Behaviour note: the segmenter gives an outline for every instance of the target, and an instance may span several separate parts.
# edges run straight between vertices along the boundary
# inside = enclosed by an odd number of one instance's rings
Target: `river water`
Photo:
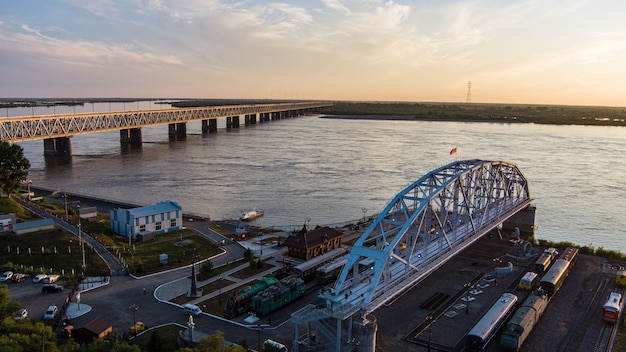
[[[34,185],[139,204],[148,204],[165,200],[174,200],[182,206],[184,211],[217,219],[238,217],[242,212],[255,208],[265,211],[265,216],[255,221],[260,225],[298,228],[308,221],[310,225],[342,223],[376,214],[403,188],[435,168],[457,159],[503,160],[517,165],[529,181],[530,193],[536,207],[537,238],[588,245],[626,252],[625,187],[626,164],[622,158],[626,153],[626,127],[562,126],[507,123],[483,123],[331,119],[318,116],[307,116],[293,119],[275,121],[202,136],[199,122],[188,123],[186,140],[169,142],[166,125],[143,128],[143,148],[128,151],[121,149],[118,131],[72,137],[73,156],[70,162],[51,162],[43,159],[43,141],[19,142],[31,164],[29,176]],[[56,107],[54,113],[70,112],[161,108],[148,102],[109,105],[105,103],[87,104],[81,107]],[[7,116],[53,113],[51,108],[7,109]],[[448,152],[456,146],[459,152],[451,157]]]

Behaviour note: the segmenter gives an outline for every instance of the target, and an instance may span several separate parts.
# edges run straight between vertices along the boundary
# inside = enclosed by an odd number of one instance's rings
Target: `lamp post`
[[[258,346],[258,350],[259,352],[262,351],[261,346],[261,327],[258,323],[256,331],[257,329]]]
[[[85,260],[85,256],[84,243],[82,238],[81,223],[80,219],[80,215],[79,215],[78,219],[78,223],[79,241],[81,246],[82,256],[82,270],[83,274],[85,273],[86,265]]]
[[[496,263],[496,267],[494,269],[494,274],[495,272],[494,279],[494,285],[497,286],[498,284],[498,269],[497,265],[503,262],[502,261],[500,258],[495,258],[492,260]]]
[[[218,280],[219,295],[217,296],[219,297],[218,300],[220,306],[222,305],[221,296],[221,288],[222,274],[220,274]]]
[[[134,335],[136,338],[137,333],[136,324],[136,320],[135,315],[138,310],[139,309],[137,304],[131,304],[128,309],[132,311],[133,319],[133,325]]]
[[[469,313],[469,291],[472,286],[472,284],[470,283],[466,283],[464,286],[464,287],[466,291],[466,315],[470,314]]]
[[[427,319],[429,323],[429,328],[428,347],[428,352],[432,351],[431,350],[431,346],[432,330],[432,326],[436,321],[431,313],[427,318]]]
[[[366,220],[366,216],[367,208],[362,208],[362,211],[364,215],[363,218],[363,222],[365,225]]]

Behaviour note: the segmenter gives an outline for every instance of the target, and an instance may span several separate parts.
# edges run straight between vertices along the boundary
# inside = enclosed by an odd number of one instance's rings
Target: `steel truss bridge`
[[[293,347],[294,351],[368,351],[366,347],[355,348],[353,342],[358,331],[363,331],[368,322],[367,315],[382,305],[395,299],[432,273],[452,257],[467,248],[485,234],[518,212],[531,204],[527,180],[515,165],[501,161],[459,160],[431,171],[404,189],[394,197],[355,243],[333,288],[318,296],[318,306],[310,305],[292,314],[292,321],[295,325],[296,331]],[[300,328],[303,324],[309,334],[313,324],[317,333],[314,342],[310,337],[302,338]],[[353,321],[357,315],[361,321]]]
[[[237,117],[236,126],[238,126],[238,115],[254,116],[254,124],[257,114],[267,114],[267,120],[276,118],[272,114],[279,118],[296,116],[307,110],[330,106],[333,103],[323,102],[295,102],[291,103],[280,103],[247,105],[215,106],[195,108],[191,108],[113,112],[101,112],[70,114],[27,116],[0,118],[0,141],[19,142],[31,140],[59,138],[83,134],[116,130],[125,130],[136,129],[147,126],[163,124],[180,124],[195,120],[206,120]]]

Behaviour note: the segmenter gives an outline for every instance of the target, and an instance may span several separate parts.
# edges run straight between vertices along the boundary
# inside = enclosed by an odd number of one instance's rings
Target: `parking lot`
[[[71,290],[64,290],[63,292],[46,294],[42,292],[43,282],[39,283],[33,282],[32,277],[28,277],[27,279],[19,283],[17,283],[10,281],[3,283],[8,286],[11,297],[11,299],[21,302],[24,308],[28,310],[28,315],[31,320],[43,320],[43,316],[48,306],[55,305],[60,309],[71,294]]]

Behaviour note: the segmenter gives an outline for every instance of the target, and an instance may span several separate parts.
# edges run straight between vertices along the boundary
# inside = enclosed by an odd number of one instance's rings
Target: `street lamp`
[[[469,302],[470,300],[469,293],[470,295],[469,291],[472,286],[472,284],[470,283],[466,283],[464,286],[464,287],[466,291],[466,315],[470,314],[469,313]]]
[[[262,351],[261,346],[261,327],[258,323],[256,331],[257,329],[258,345],[258,351]]]
[[[492,260],[496,263],[496,267],[494,269],[495,274],[494,277],[494,285],[497,286],[498,284],[498,280],[497,282],[498,276],[498,269],[497,265],[503,262],[502,261],[500,258],[495,258]]]
[[[430,352],[431,350],[431,346],[432,330],[432,326],[436,321],[431,313],[427,318],[429,326],[429,330],[428,345],[428,351]]]
[[[220,307],[222,303],[221,298],[221,288],[222,274],[220,274],[218,280],[219,294],[219,298],[218,300]]]
[[[80,215],[79,214],[78,221],[78,225],[79,239],[81,247],[82,255],[82,271],[84,275],[84,273],[86,268],[85,257],[84,243],[82,238],[81,223],[80,219]]]
[[[366,221],[366,216],[367,208],[362,208],[362,211],[364,215],[363,218],[363,223],[367,222]]]
[[[133,327],[135,338],[137,334],[136,323],[135,315],[138,310],[139,309],[137,304],[132,304],[129,306],[129,310],[131,310],[133,315]]]

